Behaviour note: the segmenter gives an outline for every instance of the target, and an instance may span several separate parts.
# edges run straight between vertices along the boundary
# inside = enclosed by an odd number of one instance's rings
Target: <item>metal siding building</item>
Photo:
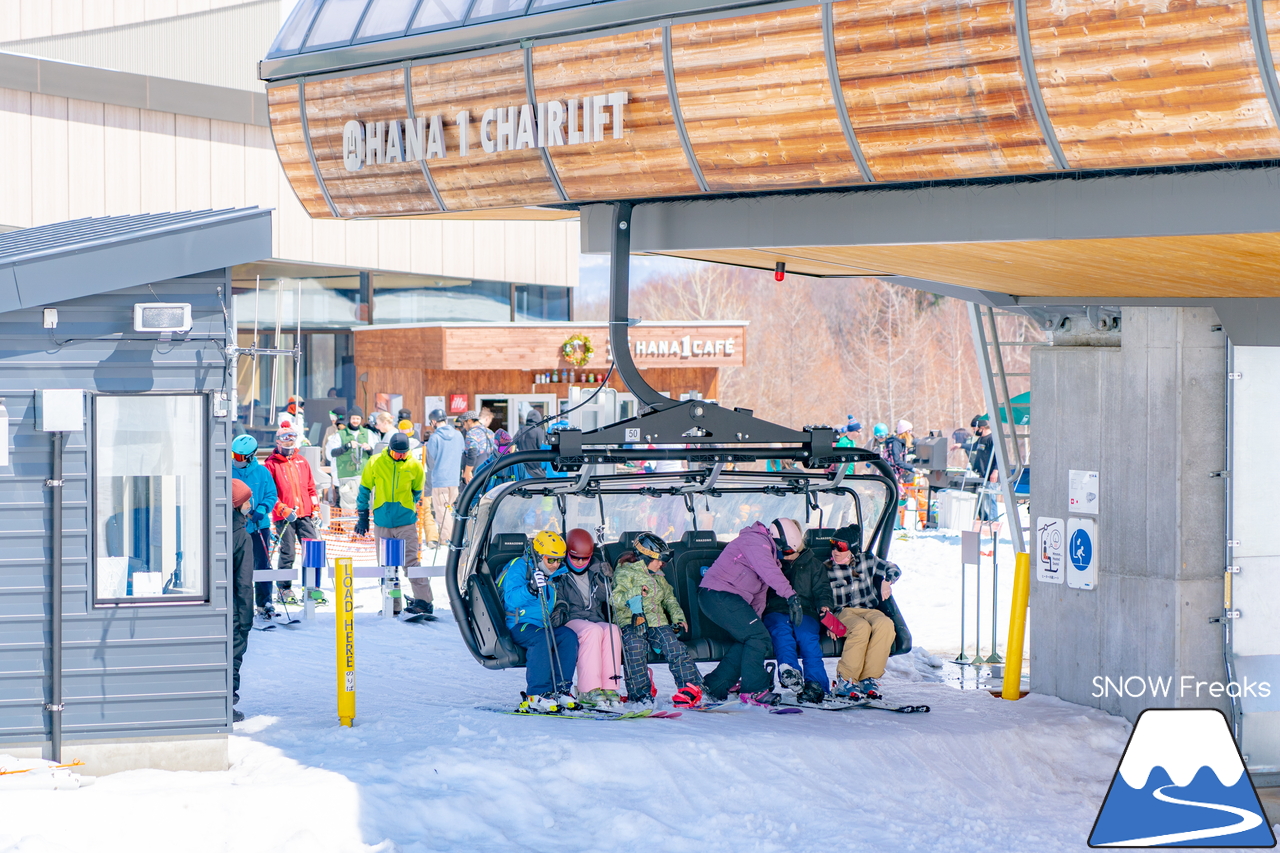
[[[227,323],[231,265],[270,251],[270,211],[236,211],[249,216],[176,215],[173,222],[149,223],[145,241],[127,227],[59,253],[56,243],[71,244],[89,227],[50,226],[0,237],[0,280],[7,277],[4,238],[61,228],[67,230],[33,262],[15,265],[20,291],[40,292],[42,262],[55,280],[68,262],[90,267],[110,256],[112,263],[96,278],[107,291],[54,302],[64,287],[43,288],[50,301],[0,312],[0,394],[9,413],[10,465],[0,468],[0,752],[34,755],[49,753],[52,673],[52,506],[53,436],[36,426],[39,390],[81,389],[87,392],[85,431],[65,433],[63,507],[63,710],[64,756],[89,761],[88,773],[142,766],[195,769],[224,769],[231,714],[229,570],[230,419],[217,412],[233,411],[226,346],[234,341]],[[94,457],[95,413],[106,395],[198,394],[206,446],[173,449],[203,455],[204,554],[201,560],[203,602],[95,603],[95,567],[94,470],[107,464],[108,447]],[[171,340],[133,330],[135,303],[190,303],[192,326]],[[222,268],[116,289],[132,269],[204,261],[210,251],[227,257]],[[57,328],[44,328],[43,308],[57,308]],[[256,227],[256,237],[245,240],[245,227]],[[136,264],[118,253],[135,252]],[[119,217],[143,222],[153,217]],[[144,527],[142,539],[156,535]],[[0,308],[13,301],[0,296]]]

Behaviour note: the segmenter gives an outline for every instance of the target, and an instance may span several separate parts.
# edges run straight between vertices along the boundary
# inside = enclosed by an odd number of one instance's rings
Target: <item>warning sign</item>
[[[1099,484],[1099,472],[1093,471],[1069,470],[1069,511],[1074,514],[1098,514]]]
[[[1097,579],[1097,523],[1094,519],[1080,518],[1070,518],[1067,530],[1067,552],[1070,566],[1067,570],[1067,585],[1072,588],[1090,590],[1096,589]]]
[[[1061,584],[1065,582],[1064,566],[1066,553],[1066,526],[1062,519],[1057,518],[1039,517],[1036,524],[1037,540],[1037,579],[1042,582]]]

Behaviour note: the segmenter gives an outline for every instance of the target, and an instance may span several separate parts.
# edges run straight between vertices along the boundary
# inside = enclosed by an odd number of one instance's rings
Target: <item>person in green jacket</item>
[[[325,449],[334,467],[334,472],[339,482],[360,477],[372,454],[374,439],[373,434],[363,422],[363,411],[357,406],[353,406],[346,417],[346,424],[338,428],[329,438]]]
[[[405,541],[405,568],[420,566],[416,506],[424,487],[425,472],[420,462],[411,455],[408,437],[402,433],[394,433],[386,450],[376,456],[364,467],[357,499],[357,520],[354,531],[358,536],[368,535],[371,503],[375,537],[382,539],[399,539]],[[432,595],[429,578],[410,578],[413,596],[403,610],[412,615],[430,615],[433,611]]]
[[[650,531],[637,536],[633,542],[634,552],[623,554],[616,565],[610,602],[615,620],[621,629],[624,671],[629,703],[649,703],[656,694],[647,666],[650,647],[659,650],[667,661],[677,687],[673,702],[678,706],[700,705],[702,701],[702,677],[687,648],[677,637],[675,628],[688,633],[687,618],[662,570],[672,551],[664,541]]]

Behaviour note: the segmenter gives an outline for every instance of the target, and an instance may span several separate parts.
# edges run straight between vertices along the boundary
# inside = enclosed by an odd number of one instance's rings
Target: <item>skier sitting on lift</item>
[[[578,647],[577,635],[563,624],[568,620],[568,605],[558,600],[553,578],[565,572],[564,563],[567,548],[564,539],[554,531],[544,530],[536,535],[524,554],[510,561],[498,578],[497,585],[503,597],[506,624],[515,642],[526,650],[526,689],[518,710],[539,713],[552,713],[578,708],[571,690]]]
[[[579,704],[606,710],[621,710],[621,699],[617,690],[621,677],[621,657],[623,642],[617,625],[612,623],[609,603],[611,568],[596,548],[591,534],[585,529],[575,528],[567,534],[567,571],[556,575],[554,581],[558,598],[568,606],[566,626],[578,637],[577,667]]]
[[[837,679],[832,692],[836,696],[849,699],[880,698],[878,679],[882,677],[896,634],[893,619],[875,607],[891,595],[891,584],[899,579],[901,571],[897,565],[862,551],[861,532],[859,525],[848,525],[837,530],[833,536],[831,558],[826,564],[834,598],[836,616],[847,630],[842,654],[837,666]]]
[[[647,664],[649,648],[655,648],[664,655],[678,689],[672,700],[677,707],[702,705],[702,677],[687,648],[677,637],[675,627],[688,632],[687,618],[679,604],[674,590],[662,573],[663,564],[670,559],[672,551],[665,541],[651,532],[642,532],[633,541],[634,553],[622,554],[616,567],[611,601],[615,620],[621,628],[626,680],[629,703],[650,702],[656,691],[650,678]]]
[[[782,560],[782,571],[799,597],[803,617],[799,625],[792,624],[789,603],[771,589],[768,593],[763,621],[772,638],[778,669],[778,680],[782,688],[793,691],[801,703],[821,703],[825,697],[828,682],[823,659],[820,619],[835,606],[826,566],[804,545],[800,523],[794,519],[782,518],[772,522],[771,526],[781,538],[800,542],[800,549]]]

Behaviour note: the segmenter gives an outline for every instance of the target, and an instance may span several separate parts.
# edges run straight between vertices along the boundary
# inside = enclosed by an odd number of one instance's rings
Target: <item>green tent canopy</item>
[[[1021,426],[1025,426],[1029,425],[1030,415],[1030,391],[1012,397],[1011,402],[1015,424]],[[1000,418],[1002,423],[1008,423],[1008,412],[1003,406],[1000,410]]]

